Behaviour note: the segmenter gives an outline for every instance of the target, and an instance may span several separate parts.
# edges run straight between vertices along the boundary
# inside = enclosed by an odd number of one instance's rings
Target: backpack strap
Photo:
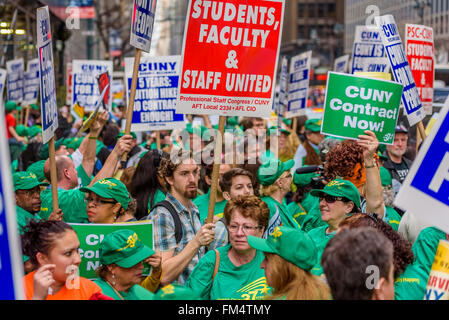
[[[153,207],[152,211],[157,207],[161,206],[162,207],[166,208],[170,213],[173,219],[175,228],[175,239],[177,244],[179,244],[182,238],[183,233],[181,221],[178,214],[176,210],[170,202],[166,200],[162,200],[164,201],[159,202]]]
[[[215,277],[218,271],[220,259],[220,255],[218,250],[216,249],[214,249],[216,256],[214,270],[212,278],[212,284],[213,282]]]

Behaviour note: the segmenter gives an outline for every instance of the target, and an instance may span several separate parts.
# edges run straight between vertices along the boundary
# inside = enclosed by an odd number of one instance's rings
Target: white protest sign
[[[153,26],[155,17],[156,5],[156,0],[134,0],[133,13],[131,23],[131,27],[130,44],[135,47],[144,51],[148,52],[150,51],[152,34]]]
[[[3,99],[3,95],[5,86],[5,83],[7,75],[7,70],[0,68],[0,107],[3,107],[4,103]]]
[[[110,78],[113,72],[113,61],[89,60],[72,60],[72,101],[71,105],[74,106],[76,102],[87,111],[93,111],[101,94],[98,84],[97,76],[105,72],[108,72]],[[111,90],[109,90],[109,95],[108,99],[109,103],[107,109],[110,110],[112,100],[110,94]]]
[[[356,26],[352,57],[351,73],[363,71],[363,66],[370,62],[373,58],[377,58],[384,57],[385,52],[380,33],[378,28],[373,26]]]
[[[40,67],[39,73],[40,79],[40,92],[43,139],[43,144],[47,143],[53,136],[55,131],[58,127],[57,107],[56,98],[56,90],[54,72],[54,64],[52,48],[52,42],[50,22],[48,5],[37,9],[37,16],[36,23],[37,33],[38,55]]]
[[[180,56],[176,56],[154,57],[144,56],[140,60],[133,114],[131,129],[133,131],[162,130],[172,130],[184,126],[184,115],[175,113],[179,80]],[[129,98],[131,84],[134,64],[134,58],[125,58],[126,93],[126,97]]]
[[[424,141],[418,154],[394,202],[394,205],[404,210],[410,210],[415,214],[419,215],[421,219],[431,224],[448,233],[449,233],[449,128],[449,99],[447,99],[440,113],[436,122],[431,129],[430,133]]]
[[[425,116],[425,115],[419,95],[402,43],[396,23],[392,15],[384,15],[386,16],[375,17],[376,23],[380,30],[381,37],[390,62],[395,81],[404,85],[402,97],[402,102],[405,108],[410,127],[421,121]]]
[[[406,53],[415,82],[426,114],[432,115],[433,97],[434,69],[434,44],[433,29],[426,26],[410,24],[406,24],[405,39],[405,43]]]
[[[288,103],[285,118],[291,118],[297,116],[304,115],[306,111],[310,76],[310,72],[312,56],[312,51],[308,51],[292,58],[290,64],[290,71],[288,85]]]
[[[390,71],[390,63],[387,57],[378,57],[376,58],[364,59],[361,65],[362,69],[361,72],[376,72],[389,73]]]
[[[40,86],[39,85],[40,80],[39,77],[39,59],[34,59],[29,61],[28,62],[27,67],[27,71],[25,72],[24,81],[24,88],[23,93],[24,91],[23,105],[27,106],[28,105],[37,103]]]
[[[333,70],[336,72],[345,73],[347,73],[348,66],[349,60],[349,55],[343,55],[343,56],[336,58],[334,62],[334,66]]]
[[[7,80],[7,100],[11,100],[17,103],[22,102],[23,98],[24,74],[24,64],[23,57],[19,59],[11,60],[6,62],[6,67],[8,75]]]
[[[284,109],[286,105],[287,92],[288,74],[288,59],[284,56],[282,59],[280,78],[279,85],[279,92],[278,101],[279,107],[277,111],[278,115],[282,115],[284,111]]]

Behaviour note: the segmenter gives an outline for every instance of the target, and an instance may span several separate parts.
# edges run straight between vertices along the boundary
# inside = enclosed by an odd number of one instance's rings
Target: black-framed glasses
[[[91,197],[89,197],[85,198],[85,204],[92,203],[96,206],[100,204],[100,205],[105,204],[114,204],[118,202],[114,201],[108,201],[100,199],[99,198],[95,199]]]
[[[28,189],[22,189],[15,191],[21,193],[28,197],[33,197],[31,196],[38,194],[39,196],[41,191],[40,187],[34,187],[36,188]]]
[[[328,203],[335,203],[337,201],[345,201],[345,199],[344,197],[340,197],[334,196],[327,194],[322,194],[319,198],[320,201],[324,200]]]

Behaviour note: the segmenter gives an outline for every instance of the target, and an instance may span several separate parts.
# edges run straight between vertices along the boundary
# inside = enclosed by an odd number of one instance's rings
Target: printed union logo
[[[327,184],[328,187],[335,186],[339,186],[344,185],[344,182],[332,181]]]
[[[279,227],[276,227],[273,232],[272,235],[275,239],[281,236],[282,234],[282,232],[281,232]]]
[[[390,133],[389,133],[385,135],[384,136],[384,140],[385,142],[390,141],[393,137],[394,136]]]
[[[102,180],[101,180],[97,183],[101,184],[105,184],[109,186],[109,187],[113,187],[117,186],[116,184],[108,180],[104,179]]]
[[[134,247],[138,239],[138,237],[136,233],[132,234],[134,235],[129,236],[127,242],[127,246],[124,247],[117,250],[117,251],[121,251],[129,247],[132,248]]]

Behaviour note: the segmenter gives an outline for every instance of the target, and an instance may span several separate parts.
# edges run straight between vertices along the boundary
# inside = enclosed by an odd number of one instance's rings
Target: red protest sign
[[[277,65],[282,31],[284,4],[282,0],[240,0],[210,1],[190,0],[184,37],[181,74],[176,112],[191,114],[215,114],[233,116],[255,116],[270,117],[271,111]]]
[[[109,110],[110,110],[110,104],[109,100],[110,94],[110,78],[108,72],[104,72],[97,77],[99,88],[99,92],[102,93],[106,88],[106,91],[104,95],[102,100],[104,109]]]
[[[410,24],[406,24],[406,54],[424,109],[427,114],[432,114],[433,94],[434,70],[434,44],[433,29],[427,26]]]

